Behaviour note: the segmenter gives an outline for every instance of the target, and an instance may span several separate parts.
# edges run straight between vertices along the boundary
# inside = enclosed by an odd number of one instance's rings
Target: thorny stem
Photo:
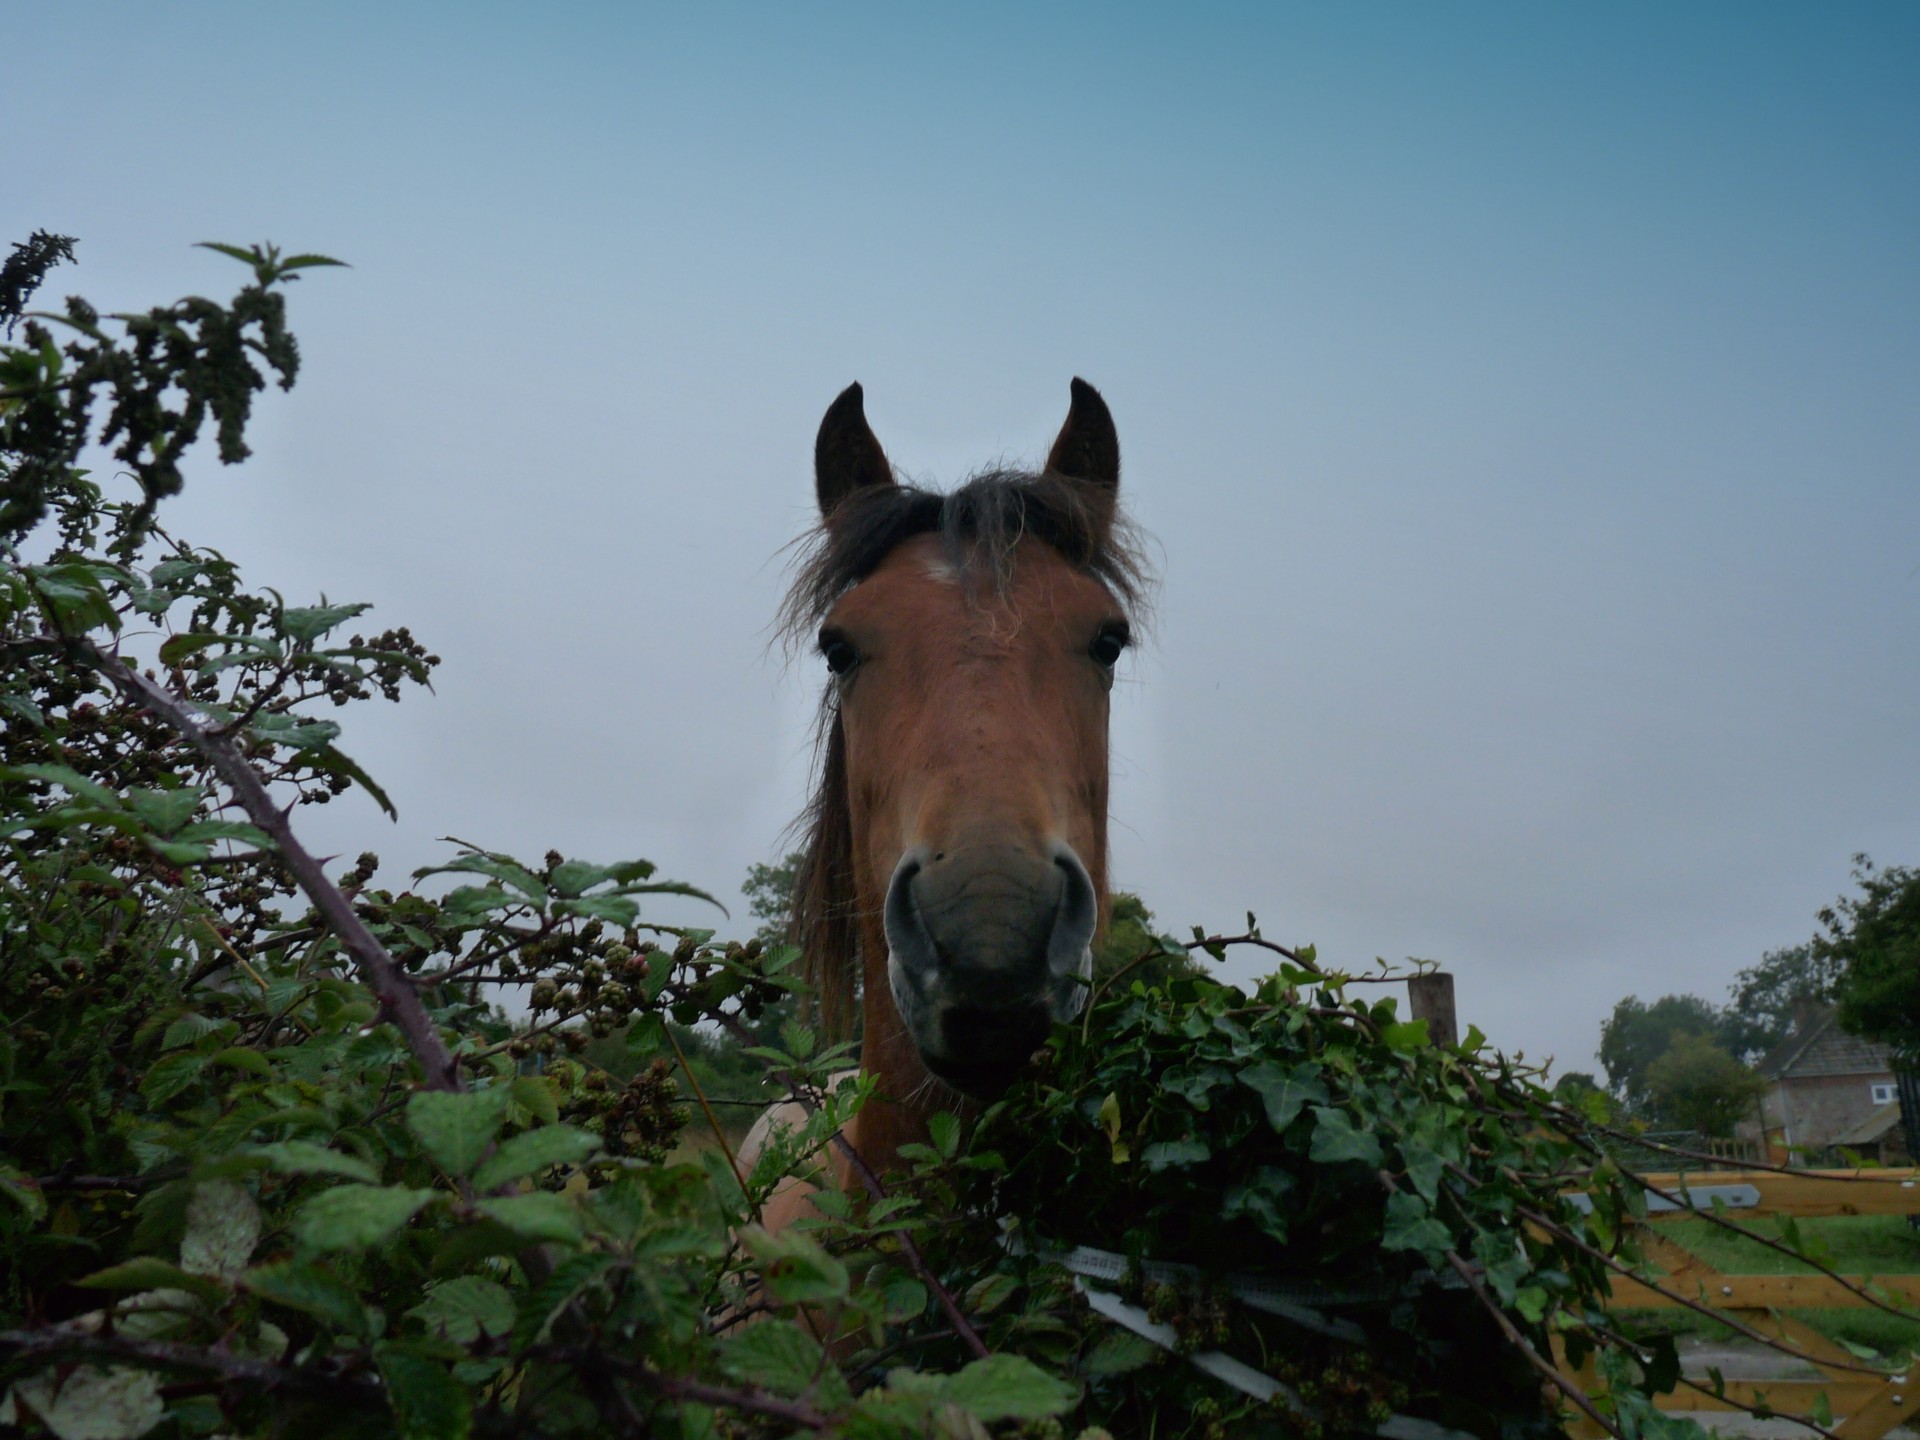
[[[255,824],[272,839],[300,887],[354,959],[363,978],[400,1031],[431,1089],[458,1092],[465,1089],[455,1060],[408,977],[363,922],[343,893],[328,879],[321,864],[295,837],[284,812],[275,802],[256,771],[229,742],[208,732],[173,693],[87,640],[74,641],[87,662],[136,703],[162,719],[204,754]]]

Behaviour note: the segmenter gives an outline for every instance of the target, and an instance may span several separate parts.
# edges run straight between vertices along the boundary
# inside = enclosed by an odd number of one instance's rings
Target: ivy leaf
[[[484,1090],[462,1093],[418,1091],[409,1098],[406,1123],[427,1153],[449,1176],[466,1176],[480,1160],[500,1130],[512,1094],[508,1086],[497,1085]]]
[[[1372,1134],[1355,1128],[1349,1116],[1338,1107],[1314,1106],[1315,1124],[1309,1157],[1317,1163],[1337,1163],[1345,1161],[1357,1161],[1376,1168],[1381,1164],[1382,1156],[1378,1141]]]
[[[293,1221],[294,1236],[305,1249],[319,1252],[364,1249],[384,1241],[436,1197],[434,1190],[347,1184],[322,1192],[307,1203]]]
[[[1177,1140],[1153,1143],[1144,1149],[1140,1157],[1150,1172],[1156,1173],[1169,1168],[1185,1168],[1205,1161],[1211,1157],[1211,1148],[1203,1141],[1190,1137]]]
[[[1436,1259],[1452,1246],[1452,1237],[1445,1224],[1436,1218],[1427,1204],[1416,1195],[1400,1190],[1389,1196],[1380,1247],[1389,1251],[1415,1251]]]
[[[576,1165],[602,1148],[599,1137],[568,1126],[555,1124],[526,1131],[504,1142],[473,1174],[473,1185],[477,1190],[490,1191],[507,1182],[533,1174],[555,1165]]]
[[[1307,1104],[1323,1105],[1331,1098],[1320,1078],[1320,1066],[1312,1063],[1289,1067],[1270,1059],[1255,1062],[1238,1072],[1239,1081],[1255,1090],[1262,1098],[1270,1125],[1276,1133],[1285,1132]]]

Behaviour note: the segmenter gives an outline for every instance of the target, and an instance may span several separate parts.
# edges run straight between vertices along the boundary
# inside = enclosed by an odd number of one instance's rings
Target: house
[[[1772,1163],[1806,1165],[1823,1163],[1832,1147],[1844,1146],[1863,1156],[1884,1162],[1904,1156],[1897,1085],[1888,1048],[1842,1031],[1832,1007],[1806,1003],[1796,1009],[1794,1031],[1758,1062],[1756,1069],[1769,1082],[1759,1104],[1758,1128],[1768,1158]]]

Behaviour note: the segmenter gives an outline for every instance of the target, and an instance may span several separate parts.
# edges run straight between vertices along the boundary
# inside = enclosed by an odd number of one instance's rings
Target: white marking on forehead
[[[936,582],[951,585],[958,584],[960,580],[959,572],[953,564],[942,555],[927,555],[922,561],[924,572],[928,577]]]

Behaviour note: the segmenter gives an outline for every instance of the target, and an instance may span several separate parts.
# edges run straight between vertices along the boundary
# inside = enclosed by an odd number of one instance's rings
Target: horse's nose
[[[1042,851],[1007,844],[942,851],[921,846],[907,853],[895,868],[884,906],[890,981],[896,1004],[924,1058],[937,1073],[950,1074],[957,1064],[985,1061],[997,1070],[1018,1066],[1044,1036],[1046,1024],[1071,1018],[1085,1004],[1091,941],[1098,921],[1098,901],[1090,876],[1071,847],[1059,842]]]

